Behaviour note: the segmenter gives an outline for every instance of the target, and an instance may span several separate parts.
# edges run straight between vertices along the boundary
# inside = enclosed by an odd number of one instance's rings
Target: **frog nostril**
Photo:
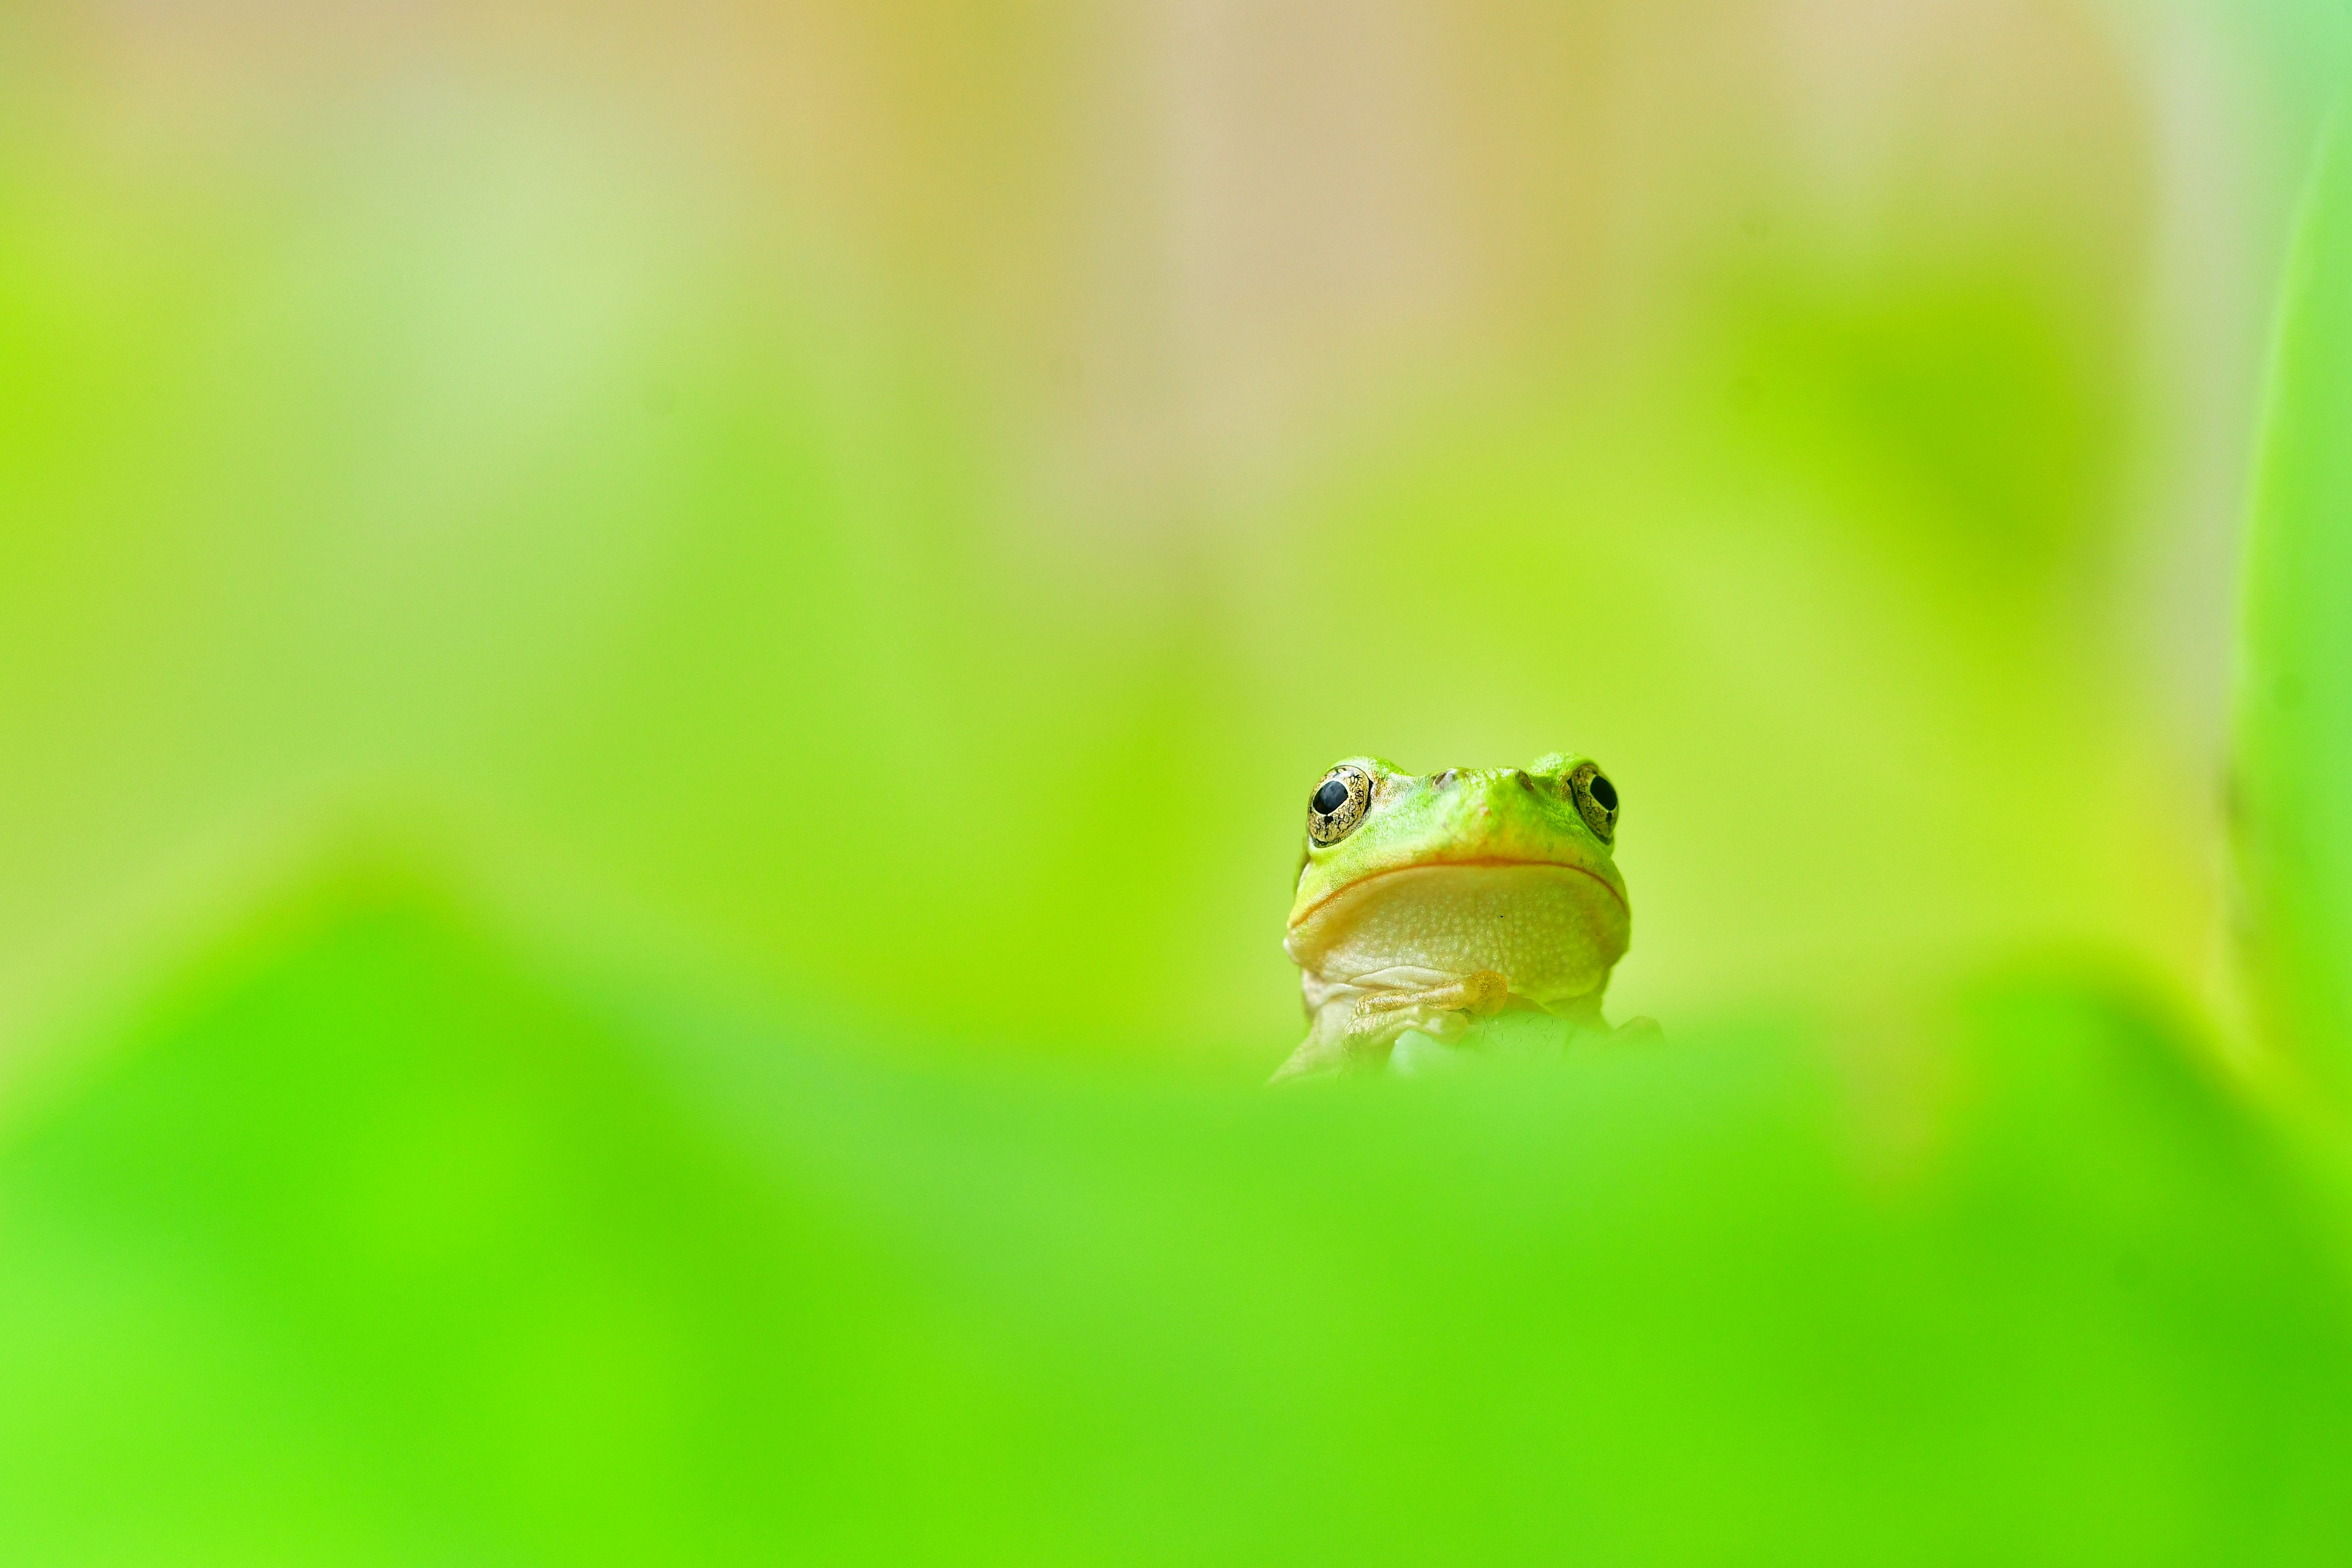
[[[1451,789],[1457,781],[1457,770],[1447,769],[1433,776],[1430,781],[1433,788],[1441,791]]]

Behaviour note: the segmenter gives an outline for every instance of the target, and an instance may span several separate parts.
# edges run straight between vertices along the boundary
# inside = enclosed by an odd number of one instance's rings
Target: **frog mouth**
[[[1610,881],[1587,866],[1574,861],[1487,856],[1421,860],[1375,870],[1332,889],[1287,922],[1288,931],[1297,932],[1337,900],[1360,892],[1385,879],[1413,872],[1453,868],[1543,868],[1572,872],[1586,878],[1601,889],[1630,919],[1630,909],[1623,894]]]

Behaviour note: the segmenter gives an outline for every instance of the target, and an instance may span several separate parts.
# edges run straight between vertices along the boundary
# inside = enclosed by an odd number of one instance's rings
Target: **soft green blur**
[[[0,967],[18,1037],[176,961],[191,940],[354,830],[437,845],[530,923],[572,921],[945,1039],[1262,1061],[1289,1026],[1291,977],[1275,940],[1306,791],[1334,758],[1370,750],[1421,769],[1582,750],[1622,780],[1638,931],[1619,998],[1661,1017],[1951,980],[2012,953],[2066,943],[2126,953],[2196,989],[2211,983],[2229,562],[2273,278],[2303,153],[2247,27],[2036,6],[1930,21],[1881,9],[1509,7],[1297,13],[709,9],[693,23],[499,11],[501,21],[36,7],[12,15],[0,265],[10,563],[0,619]]]
[[[2338,731],[2294,716],[2345,679],[2341,234],[2326,179],[2284,303],[2288,238],[2345,41],[2334,5],[1815,3],[589,7],[28,5],[0,26],[0,1562],[2325,1561],[2352,1541],[2352,1289],[2343,1148],[2352,816]],[[1668,1042],[1527,1076],[1286,1100],[1255,1089],[1300,1029],[1281,932],[1308,789],[1343,755],[1475,767],[1566,748],[1607,764],[1635,923],[1610,1011],[1661,1018]],[[2240,528],[2264,454],[2233,790],[2225,788]]]
[[[2244,577],[2232,805],[2246,917],[2242,934],[2262,1037],[2301,1091],[2323,1093],[2339,1113],[2352,1105],[2352,619],[2344,613],[2352,574],[2352,127],[2338,110],[2315,157],[2290,265],[2282,284],[2281,330],[2265,405],[2264,439]]]

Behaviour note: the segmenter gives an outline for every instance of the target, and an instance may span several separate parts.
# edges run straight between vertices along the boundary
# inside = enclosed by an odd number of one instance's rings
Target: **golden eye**
[[[1339,842],[1360,824],[1370,804],[1373,780],[1363,770],[1344,764],[1328,772],[1310,798],[1307,825],[1308,837],[1317,844],[1326,846]]]
[[[1594,763],[1587,762],[1578,764],[1568,781],[1570,796],[1585,822],[1604,844],[1612,843],[1619,814],[1620,800],[1614,786]]]

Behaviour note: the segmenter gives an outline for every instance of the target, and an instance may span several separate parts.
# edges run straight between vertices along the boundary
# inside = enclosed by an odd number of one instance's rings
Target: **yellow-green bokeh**
[[[1939,16],[1730,5],[1385,12],[706,10],[691,25],[515,9],[469,20],[40,10],[20,18],[4,188],[9,543],[0,952],[26,1028],[131,952],[165,961],[221,888],[283,875],[357,814],[563,911],[591,903],[803,996],[872,1008],[944,1037],[1265,1057],[1288,1025],[1276,928],[1302,779],[1366,746],[1430,767],[1585,747],[1624,777],[1639,935],[1620,993],[1661,1016],[1954,973],[2053,941],[2121,951],[2207,987],[2226,562],[2295,122],[2262,96],[2255,34],[2187,12],[2129,20],[2059,6]]]

